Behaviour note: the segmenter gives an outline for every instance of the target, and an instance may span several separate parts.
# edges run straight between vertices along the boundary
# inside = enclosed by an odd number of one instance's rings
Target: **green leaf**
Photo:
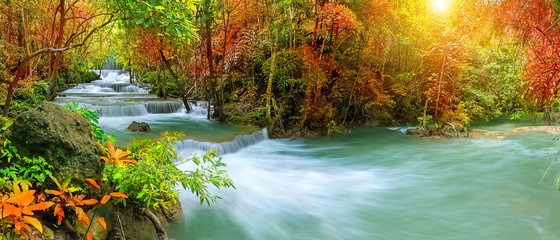
[[[70,174],[68,175],[64,178],[62,185],[62,188],[66,188],[70,182],[71,180],[71,176]]]
[[[179,37],[182,37],[182,34],[178,26],[175,26],[175,29]]]
[[[138,19],[136,22],[137,25],[139,25],[143,23],[144,22],[144,18],[140,18],[142,19]]]
[[[81,190],[81,188],[79,187],[72,187],[68,188],[68,191],[71,192],[75,192]]]
[[[145,23],[145,27],[149,27],[152,22],[152,19],[150,18],[146,20]]]

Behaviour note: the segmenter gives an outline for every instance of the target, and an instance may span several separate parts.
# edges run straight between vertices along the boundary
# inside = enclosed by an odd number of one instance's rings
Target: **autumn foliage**
[[[37,218],[32,217],[36,211],[43,211],[55,204],[49,201],[42,202],[36,201],[35,194],[36,190],[22,190],[16,182],[13,186],[13,192],[2,195],[0,201],[0,211],[1,215],[0,221],[2,225],[7,224],[12,227],[14,232],[27,240],[33,231],[30,226],[32,226],[40,232],[44,231],[42,225]]]

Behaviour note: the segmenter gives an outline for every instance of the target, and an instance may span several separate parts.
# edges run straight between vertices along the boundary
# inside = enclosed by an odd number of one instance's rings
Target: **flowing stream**
[[[125,143],[135,136],[147,135],[153,137],[165,130],[182,131],[196,140],[187,140],[176,147],[185,158],[212,147],[220,150],[236,189],[213,190],[224,199],[211,206],[200,205],[198,199],[188,191],[183,191],[180,199],[184,209],[184,218],[168,227],[168,235],[178,240],[189,239],[266,240],[305,239],[329,240],[334,239],[364,240],[377,239],[509,239],[560,239],[560,229],[556,221],[560,218],[560,193],[554,189],[553,178],[558,169],[554,167],[541,183],[544,172],[552,160],[549,154],[556,148],[551,136],[543,133],[527,133],[501,138],[449,139],[427,139],[405,136],[405,128],[362,128],[353,130],[351,134],[300,140],[268,139],[265,131],[220,124],[205,119],[205,111],[196,105],[194,113],[186,114],[181,103],[164,101],[148,94],[145,86],[111,84],[129,81],[120,73],[108,73],[101,81],[67,90],[56,102],[63,103],[74,100],[100,110],[103,114],[101,123],[105,130],[115,134],[118,140]],[[154,130],[150,133],[131,133],[126,131],[127,124],[133,121],[147,121]],[[499,121],[491,123],[478,123],[479,127],[494,130],[510,130],[520,123]],[[151,103],[157,110],[149,109]]]

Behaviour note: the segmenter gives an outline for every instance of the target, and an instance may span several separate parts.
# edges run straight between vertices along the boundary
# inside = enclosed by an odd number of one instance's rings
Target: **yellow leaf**
[[[99,224],[100,224],[103,229],[106,229],[106,223],[103,217],[97,217],[96,219]]]
[[[23,216],[23,220],[27,223],[28,223],[32,225],[38,230],[42,233],[43,232],[43,228],[41,223],[35,218],[27,216]]]
[[[16,195],[20,193],[21,191],[21,190],[18,184],[20,182],[15,182],[13,185],[13,191]]]

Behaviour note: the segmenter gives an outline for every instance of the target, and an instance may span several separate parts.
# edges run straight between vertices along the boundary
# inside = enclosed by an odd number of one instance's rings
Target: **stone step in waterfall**
[[[112,117],[135,116],[140,116],[150,114],[163,114],[174,113],[182,111],[184,107],[182,102],[164,101],[155,101],[151,102],[147,102],[135,104],[111,105],[94,105],[86,104],[85,106],[89,107],[89,108],[100,112],[100,116],[105,117]]]
[[[148,89],[134,85],[122,83],[92,83],[88,84],[79,84],[79,85],[61,92],[65,94],[72,93],[133,93],[148,94]]]
[[[192,149],[207,151],[211,149],[215,149],[217,151],[221,154],[225,154],[234,153],[244,148],[258,143],[269,139],[266,128],[249,134],[236,136],[234,140],[226,142],[218,143],[206,142],[202,142],[190,139],[185,140],[174,145],[178,151]]]

